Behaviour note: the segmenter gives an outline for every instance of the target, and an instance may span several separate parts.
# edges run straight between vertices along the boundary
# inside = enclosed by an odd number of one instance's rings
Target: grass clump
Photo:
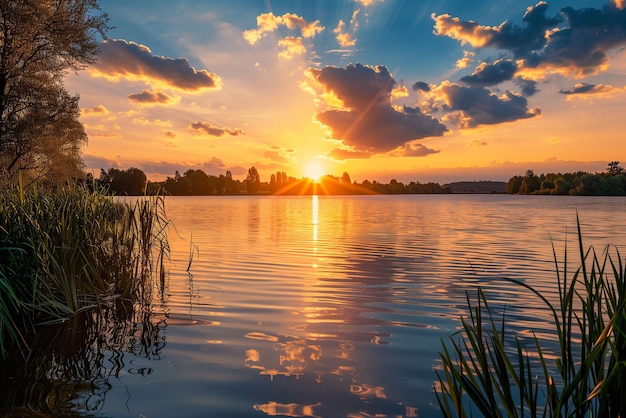
[[[65,320],[79,312],[100,307],[103,302],[120,299],[141,303],[151,294],[153,263],[163,257],[168,248],[165,231],[167,225],[162,198],[140,199],[132,203],[115,200],[103,193],[80,187],[70,187],[53,191],[22,188],[18,185],[4,185],[0,191],[0,357],[5,357],[8,347],[17,344],[21,349],[27,346],[25,335],[39,324]]]
[[[498,321],[483,291],[479,290],[475,304],[468,295],[469,318],[462,319],[462,330],[445,343],[440,354],[444,369],[438,373],[437,399],[444,416],[535,417],[626,417],[626,269],[616,248],[612,253],[608,247],[600,257],[592,247],[584,251],[581,231],[578,223],[578,248],[581,264],[568,280],[566,248],[562,271],[553,246],[559,302],[552,303],[529,284],[513,279],[508,279],[535,294],[545,305],[551,314],[554,333],[558,339],[556,346],[547,348],[534,333],[530,344],[524,344],[519,336],[507,330],[505,312]]]

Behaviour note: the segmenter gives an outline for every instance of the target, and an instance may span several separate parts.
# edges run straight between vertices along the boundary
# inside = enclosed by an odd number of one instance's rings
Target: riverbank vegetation
[[[541,194],[564,195],[584,195],[588,196],[603,195],[621,196],[626,195],[626,171],[619,165],[619,161],[614,161],[609,163],[605,172],[599,173],[590,173],[582,171],[570,173],[552,173],[536,175],[533,170],[527,170],[524,176],[514,176],[508,181],[506,192],[510,194]]]
[[[5,355],[9,349],[28,349],[29,335],[41,324],[63,321],[83,311],[101,309],[104,303],[123,301],[128,306],[150,303],[156,268],[160,266],[168,251],[166,235],[167,220],[164,213],[163,200],[157,197],[130,202],[119,201],[98,191],[89,191],[81,187],[69,187],[53,190],[7,184],[3,186],[0,195],[0,354]]]
[[[477,414],[496,417],[526,416],[533,417],[613,417],[626,416],[626,276],[626,269],[617,250],[611,252],[608,247],[600,257],[593,248],[584,251],[579,224],[578,233],[580,267],[568,278],[567,251],[562,265],[554,254],[558,292],[558,303],[551,302],[529,283],[511,279],[516,284],[525,288],[541,301],[552,317],[551,325],[558,341],[552,344],[533,332],[531,337],[512,332],[506,325],[506,311],[492,308],[484,291],[480,290],[474,303],[468,295],[469,316],[462,320],[462,329],[445,344],[441,355],[443,370],[438,373],[437,399],[445,416],[469,417]]]

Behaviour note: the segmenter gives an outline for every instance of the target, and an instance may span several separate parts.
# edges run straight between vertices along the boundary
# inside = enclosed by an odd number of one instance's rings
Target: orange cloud
[[[598,84],[596,85],[584,83],[579,83],[570,89],[566,90],[560,90],[559,93],[567,95],[567,100],[599,98],[611,97],[617,94],[622,94],[626,92],[626,86],[621,88],[603,84]]]
[[[233,129],[221,127],[212,124],[208,122],[196,122],[189,125],[189,129],[195,134],[201,135],[205,135],[217,137],[221,137],[225,135],[235,136],[244,135],[244,133],[240,128]]]
[[[306,53],[306,48],[303,44],[301,37],[287,37],[282,39],[278,41],[278,46],[284,49],[279,53],[279,57],[289,60],[290,59],[297,55],[301,55]]]
[[[433,13],[431,16],[435,23],[435,29],[434,34],[442,36],[446,36],[461,41],[462,46],[469,43],[472,47],[484,47],[490,42],[498,31],[497,27],[482,26],[473,21],[463,22],[458,18],[454,18],[447,14],[437,16]]]
[[[291,13],[287,13],[282,16],[277,16],[271,12],[262,14],[257,17],[257,28],[244,31],[243,34],[244,39],[251,45],[255,44],[268,33],[275,32],[281,25],[286,27],[291,30],[299,29],[303,38],[311,38],[325,29],[318,20],[312,22],[308,22],[300,16]]]
[[[464,57],[456,61],[456,68],[460,69],[464,69],[469,67],[473,61],[473,57],[475,56],[475,52],[469,51],[464,51]]]
[[[171,96],[163,92],[153,92],[149,90],[144,90],[140,93],[132,94],[127,97],[132,103],[140,105],[145,105],[168,104],[175,103],[181,100],[180,96]]]
[[[341,20],[340,20],[337,27],[333,31],[336,35],[336,39],[341,47],[350,47],[355,45],[357,41],[353,38],[351,34],[345,31],[345,23]]]
[[[382,2],[385,0],[355,0],[356,2],[361,4],[365,7],[367,7],[377,2]]]
[[[209,89],[221,89],[221,80],[219,76],[206,70],[199,70],[192,67],[186,58],[171,58],[152,55],[151,51],[147,46],[123,40],[107,39],[100,45],[100,53],[96,62],[89,70],[90,74],[95,77],[103,77],[112,81],[117,81],[121,79],[138,80],[162,85],[171,88],[192,92]]]
[[[107,115],[110,113],[108,109],[103,105],[98,105],[93,107],[81,110],[81,114],[84,116]]]

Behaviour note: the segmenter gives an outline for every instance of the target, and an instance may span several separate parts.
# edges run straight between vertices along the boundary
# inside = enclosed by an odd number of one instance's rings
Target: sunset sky
[[[249,167],[256,166],[263,182],[279,170],[298,178],[306,175],[308,166],[315,164],[336,177],[347,171],[353,180],[408,181],[505,180],[530,168],[537,172],[576,171],[603,171],[610,160],[626,161],[626,1],[573,0],[527,3],[517,0],[458,1],[454,0],[245,0],[227,1],[101,0],[102,9],[109,15],[111,27],[97,62],[65,81],[68,91],[81,95],[82,121],[90,139],[83,158],[96,177],[101,167],[140,168],[154,181],[193,168],[217,175],[230,170],[236,179],[244,179]]]

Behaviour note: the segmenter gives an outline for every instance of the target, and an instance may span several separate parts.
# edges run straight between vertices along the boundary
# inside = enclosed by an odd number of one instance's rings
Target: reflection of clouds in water
[[[277,393],[284,399],[293,399],[295,402],[279,403],[275,401],[254,405],[255,410],[264,412],[270,416],[280,415],[297,417],[340,416],[362,417],[381,416],[382,412],[394,411],[394,416],[417,417],[416,408],[388,399],[383,386],[362,382],[358,372],[362,369],[362,360],[355,359],[357,343],[338,342],[335,337],[328,339],[299,338],[285,335],[270,335],[259,332],[253,332],[245,336],[260,343],[256,347],[246,350],[245,364],[249,369],[257,370],[261,376],[268,376],[274,386],[272,393]],[[333,396],[322,404],[315,399],[321,384],[325,391],[332,391]],[[368,344],[373,343],[364,338],[372,336],[363,332],[358,342]],[[278,378],[294,378],[300,382],[298,386],[289,383],[289,379]],[[307,392],[301,393],[302,388],[307,388]],[[302,398],[310,400],[303,402]]]
[[[264,412],[270,416],[306,417],[319,418],[322,417],[314,414],[314,408],[321,406],[319,402],[312,405],[299,405],[294,403],[286,404],[282,404],[275,402],[270,402],[266,404],[260,404],[254,405],[254,410]]]

